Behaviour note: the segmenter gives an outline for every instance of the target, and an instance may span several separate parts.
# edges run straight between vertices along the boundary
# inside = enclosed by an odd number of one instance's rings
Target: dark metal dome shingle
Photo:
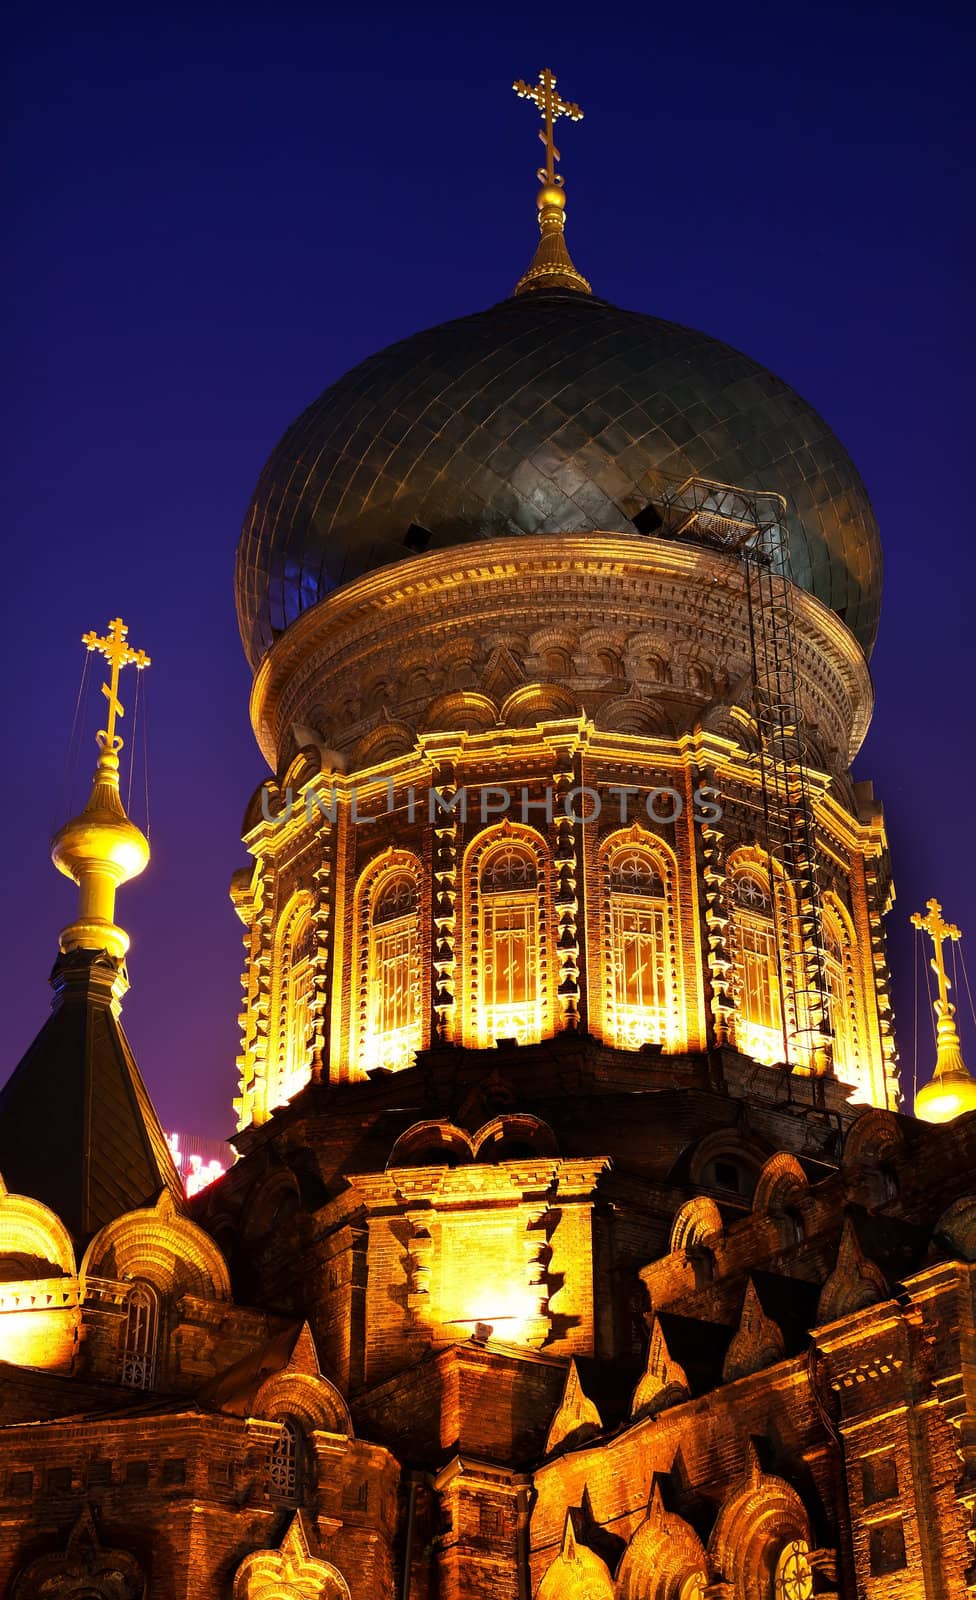
[[[647,504],[649,474],[699,475],[782,494],[788,503],[794,578],[844,617],[867,652],[877,631],[882,563],[878,531],[866,491],[848,455],[821,417],[781,380],[734,349],[695,331],[572,292],[528,294],[415,335],[367,359],[328,388],[289,428],[261,473],[238,546],[236,584],[240,631],[253,666],[281,630],[331,591],[365,572],[416,553],[404,540],[413,524],[430,531],[429,549],[518,534],[596,531],[635,533],[632,518]]]

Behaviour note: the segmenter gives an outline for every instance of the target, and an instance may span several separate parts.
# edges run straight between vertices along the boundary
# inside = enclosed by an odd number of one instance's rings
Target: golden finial
[[[531,87],[519,78],[512,86],[520,98],[533,100],[544,122],[538,136],[546,149],[546,161],[537,174],[541,187],[538,196],[538,217],[541,239],[531,265],[516,287],[516,294],[542,288],[559,288],[591,293],[591,286],[574,266],[565,243],[565,193],[563,177],[555,169],[561,155],[554,142],[553,127],[561,115],[578,122],[584,115],[577,103],[564,101],[556,92],[557,79],[548,68],[539,73],[538,83]]]
[[[90,798],[82,812],[59,831],[52,844],[52,857],[57,868],[80,885],[79,918],[62,931],[60,942],[61,951],[81,949],[104,950],[120,961],[130,945],[126,932],[114,924],[114,904],[117,887],[142,872],[149,861],[149,842],[126,815],[119,791],[119,753],[124,742],[116,732],[116,723],[125,713],[118,695],[120,669],[130,664],[141,670],[151,665],[149,655],[127,644],[128,629],[119,617],[110,622],[108,635],[102,637],[91,631],[81,638],[88,651],[99,651],[109,663],[109,681],[101,686],[108,703],[107,728],[99,730],[95,738],[100,751]]]
[[[946,1122],[965,1112],[976,1109],[976,1084],[965,1066],[955,1019],[955,1008],[949,999],[950,982],[946,972],[943,945],[946,940],[953,942],[961,939],[961,929],[943,919],[941,905],[936,899],[927,901],[927,914],[914,913],[911,919],[913,926],[929,934],[934,946],[934,956],[930,964],[938,982],[938,996],[934,1003],[936,1018],[936,1064],[933,1079],[915,1094],[915,1117],[931,1122]]]

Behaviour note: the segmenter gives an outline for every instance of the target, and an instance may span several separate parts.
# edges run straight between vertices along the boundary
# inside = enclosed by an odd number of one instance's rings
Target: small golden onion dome
[[[914,1112],[917,1119],[932,1123],[943,1123],[951,1121],[959,1116],[976,1110],[976,1083],[965,1067],[938,1074],[916,1094]]]
[[[78,884],[81,891],[78,919],[61,932],[61,949],[104,949],[121,959],[129,945],[128,935],[114,924],[114,900],[117,887],[142,873],[150,857],[148,839],[127,816],[119,794],[119,766],[117,749],[102,747],[90,796],[83,810],[59,830],[52,843],[52,859],[58,870]]]
[[[149,844],[143,833],[126,815],[119,793],[118,755],[106,750],[100,757],[91,794],[82,812],[60,829],[52,844],[52,859],[60,871],[78,883],[89,868],[100,868],[110,872],[117,884],[129,881],[143,872],[149,861]]]
[[[976,1110],[976,1084],[964,1061],[955,1020],[955,1010],[950,1001],[939,998],[934,1005],[937,1017],[937,1051],[935,1071],[932,1080],[917,1092],[915,1100],[915,1115],[918,1119],[933,1123],[948,1122],[965,1113]],[[944,967],[940,975],[940,986],[946,983]]]

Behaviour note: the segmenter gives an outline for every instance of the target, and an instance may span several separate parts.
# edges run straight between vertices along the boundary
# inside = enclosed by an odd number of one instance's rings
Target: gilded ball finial
[[[537,204],[540,213],[551,208],[564,213],[566,208],[565,191],[559,184],[543,184],[538,193]]]

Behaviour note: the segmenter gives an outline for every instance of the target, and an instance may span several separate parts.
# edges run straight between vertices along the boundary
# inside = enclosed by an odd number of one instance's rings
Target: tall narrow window
[[[369,912],[369,935],[367,1024],[363,1045],[363,1065],[366,1070],[381,1068],[397,1070],[410,1065],[421,1044],[420,958],[418,928],[418,888],[414,875],[401,870],[382,877],[373,891]]]
[[[490,1042],[500,1038],[516,1038],[521,1043],[535,1042],[542,1037],[543,1018],[540,973],[538,875],[536,861],[529,846],[507,840],[488,852],[482,862],[479,882],[481,913],[477,959],[480,982],[479,1022],[482,1036]]]
[[[784,1034],[774,913],[768,884],[758,873],[742,872],[735,877],[733,888],[737,965],[738,997],[735,1026],[736,1044],[741,1052],[767,1065],[782,1062],[784,1054]]]
[[[831,915],[825,915],[822,924],[822,945],[828,1018],[833,1037],[833,1061],[835,1074],[846,1083],[861,1087],[861,1078],[855,1044],[851,998],[849,992],[848,948],[840,930]]]
[[[310,909],[306,905],[294,913],[287,925],[282,943],[280,991],[282,1003],[281,1026],[281,1052],[275,1105],[284,1104],[304,1086],[309,1076],[309,1049],[312,1003],[314,992],[315,929]]]
[[[128,1296],[121,1362],[121,1383],[139,1389],[151,1389],[155,1376],[159,1328],[159,1300],[155,1289],[148,1283],[136,1280]]]
[[[613,986],[612,1034],[616,1045],[635,1049],[645,1042],[668,1043],[675,1030],[671,981],[666,890],[657,867],[648,854],[638,849],[625,849],[612,857],[609,876]]]
[[[299,1497],[302,1439],[300,1428],[292,1418],[286,1416],[281,1423],[281,1430],[272,1447],[269,1463],[269,1494],[271,1498],[288,1503],[295,1503]]]

